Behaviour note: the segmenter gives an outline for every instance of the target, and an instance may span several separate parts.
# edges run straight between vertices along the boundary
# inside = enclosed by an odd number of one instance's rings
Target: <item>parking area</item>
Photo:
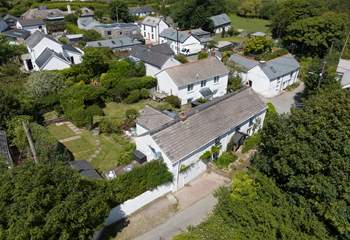
[[[296,88],[290,91],[285,91],[281,94],[273,98],[267,98],[261,97],[262,100],[266,103],[272,103],[275,107],[277,112],[281,114],[286,113],[290,113],[290,109],[294,106],[298,105],[300,103],[301,93],[303,92],[304,88],[304,83],[300,81],[300,85]]]

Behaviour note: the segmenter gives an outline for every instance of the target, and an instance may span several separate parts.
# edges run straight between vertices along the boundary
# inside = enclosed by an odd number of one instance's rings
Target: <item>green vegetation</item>
[[[237,161],[237,157],[234,153],[230,152],[223,152],[221,156],[213,161],[214,165],[219,168],[222,169],[227,169],[231,163],[233,163],[236,159]]]
[[[247,55],[251,54],[256,55],[262,54],[264,53],[271,52],[273,43],[271,39],[269,39],[266,37],[251,37],[247,39],[246,39],[244,43],[244,54]]]
[[[298,82],[294,83],[290,85],[285,89],[288,91],[292,91],[298,87],[299,87],[300,83],[301,82]]]
[[[256,149],[261,142],[261,137],[260,133],[256,133],[246,139],[243,146],[242,151],[242,153],[245,153],[253,149]]]
[[[246,32],[251,33],[260,31],[261,32],[268,33],[269,31],[268,25],[270,24],[270,21],[268,20],[256,18],[251,18],[241,17],[236,14],[230,14],[231,21],[234,28],[239,30],[241,29],[245,31]]]
[[[58,140],[61,140],[72,137],[76,135],[68,126],[64,124],[65,125],[59,125],[59,126],[52,124],[53,125],[49,125],[48,128],[49,132]]]

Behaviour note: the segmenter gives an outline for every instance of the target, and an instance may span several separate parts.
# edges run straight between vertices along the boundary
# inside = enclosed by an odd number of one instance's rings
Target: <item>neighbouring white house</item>
[[[32,34],[36,32],[36,31],[40,31],[46,34],[48,33],[47,30],[45,23],[44,24],[43,20],[37,19],[19,19],[16,24],[16,28],[18,29],[22,29],[28,31]]]
[[[140,6],[136,7],[130,7],[129,10],[129,14],[133,16],[141,17],[145,17],[146,16],[155,14],[155,12],[152,7],[148,6]]]
[[[147,157],[147,161],[151,161],[157,159],[162,159],[167,165],[170,171],[174,176],[174,187],[173,191],[180,189],[187,183],[206,171],[207,165],[199,159],[203,154],[214,146],[220,146],[220,154],[227,150],[227,145],[231,141],[238,145],[242,144],[244,138],[251,135],[263,127],[266,110],[266,106],[255,92],[250,88],[245,88],[237,92],[231,93],[194,108],[187,113],[172,117],[151,107],[147,106],[141,111],[136,124],[136,149],[141,152]]]
[[[235,64],[239,68],[236,72],[242,79],[243,83],[252,87],[252,89],[261,95],[270,98],[279,95],[285,89],[289,86],[298,81],[298,77],[300,69],[300,65],[293,55],[289,54],[284,55],[268,61],[258,61],[254,60],[241,56],[237,54],[233,54],[228,61]]]
[[[340,59],[338,64],[337,69],[336,71],[340,82],[342,87],[349,90],[350,88],[350,60],[348,59]]]
[[[209,58],[164,69],[164,70],[156,74],[157,82],[157,92],[167,95],[173,95],[179,97],[181,100],[181,104],[190,103],[198,99],[203,98],[210,100],[214,98],[222,96],[226,94],[227,90],[228,78],[229,72],[225,65],[220,60],[215,57],[209,57]]]
[[[73,47],[69,45],[64,45],[60,43],[50,36],[39,31],[36,31],[35,33],[28,37],[25,41],[28,51],[28,53],[21,57],[24,62],[25,69],[28,71],[35,70],[33,71],[48,70],[61,70],[69,67],[73,64],[78,64],[82,62],[83,51],[77,48]]]
[[[168,44],[165,43],[163,44],[156,45],[149,47],[143,45],[139,45],[132,48],[132,50],[130,54],[130,58],[135,61],[142,61],[145,65],[146,71],[146,75],[149,76],[155,77],[158,73],[167,68],[175,66],[182,64],[174,58],[174,52],[170,48]]]
[[[209,18],[212,21],[213,25],[213,31],[216,33],[220,33],[224,31],[228,31],[231,27],[231,21],[230,17],[226,14],[219,14],[221,15],[216,15]]]
[[[207,43],[212,40],[210,33],[205,31],[201,29],[196,29],[183,31],[179,31],[173,28],[167,28],[160,33],[160,43],[167,43],[170,47],[176,54],[191,55],[197,54],[205,48]]]
[[[148,16],[139,24],[141,31],[141,33],[145,40],[155,44],[159,44],[160,42],[160,33],[164,30],[170,27],[168,23],[166,22],[164,18],[160,17],[156,17]]]

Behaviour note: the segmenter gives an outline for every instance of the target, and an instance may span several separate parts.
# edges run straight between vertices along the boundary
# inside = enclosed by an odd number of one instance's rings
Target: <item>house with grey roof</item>
[[[39,19],[19,19],[16,24],[16,28],[18,29],[22,29],[28,31],[32,34],[37,31],[40,31],[46,34],[48,33],[46,26],[43,20]]]
[[[121,38],[110,39],[94,41],[91,41],[86,43],[86,47],[97,47],[95,48],[106,47],[111,49],[114,51],[127,51],[131,50],[132,47],[143,44],[139,41],[138,40],[127,37],[119,37]]]
[[[106,23],[101,23],[95,19],[92,15],[87,17],[82,17],[78,18],[77,24],[80,29],[89,30],[94,30],[100,33],[103,38],[112,39],[126,37],[133,38],[131,39],[143,40],[142,36],[141,36],[139,27],[137,24],[131,23],[112,23],[104,24]]]
[[[350,60],[348,59],[340,59],[336,70],[337,75],[339,80],[341,84],[344,89],[350,89]]]
[[[167,43],[162,44],[151,46],[138,45],[133,47],[130,53],[130,57],[129,58],[137,62],[140,61],[145,64],[146,71],[146,75],[149,76],[155,77],[158,73],[167,68],[175,66],[182,64],[174,58],[174,53],[171,49]]]
[[[206,164],[201,161],[200,157],[214,146],[220,147],[220,154],[227,150],[227,145],[231,140],[239,144],[243,136],[249,136],[253,134],[263,126],[266,110],[266,106],[257,94],[250,88],[243,88],[240,91],[228,94],[191,109],[189,112],[180,114],[172,118],[165,114],[148,106],[140,112],[136,125],[136,130],[137,136],[135,137],[136,149],[146,155],[148,162],[157,159],[162,159],[167,165],[169,169],[174,175],[174,180],[175,190],[183,187],[184,185],[198,176],[206,170]],[[180,170],[185,168],[189,170],[185,172]]]
[[[10,29],[11,27],[11,29],[16,27],[16,24],[18,20],[18,18],[9,14],[6,14],[3,18],[3,19],[7,24]]]
[[[0,32],[3,32],[7,30],[9,26],[8,25],[2,17],[0,15]]]
[[[201,29],[197,29],[182,31],[172,28],[168,28],[163,30],[160,34],[160,43],[167,43],[175,53],[180,54],[187,55],[191,55],[196,54],[203,50],[208,42],[211,41],[210,33],[205,31]]]
[[[181,104],[185,104],[190,103],[200,98],[211,99],[222,96],[227,92],[228,77],[229,71],[223,63],[217,57],[209,57],[209,58],[164,69],[156,75],[157,81],[157,91],[162,94],[178,96],[181,100]]]
[[[10,44],[24,44],[26,39],[30,36],[30,32],[22,29],[11,29],[2,33],[8,40]]]
[[[268,61],[257,61],[237,54],[233,54],[229,59],[229,62],[234,65],[235,70],[234,74],[239,75],[241,78],[243,83],[252,87],[252,89],[262,96],[270,98],[276,96],[280,94],[289,86],[297,82],[300,69],[300,65],[293,55],[289,54],[284,55]]]
[[[21,15],[21,18],[26,20],[37,19],[49,21],[63,21],[66,14],[67,16],[68,12],[67,11],[63,11],[59,9],[49,9],[45,6],[41,6],[37,8],[32,8],[27,10],[26,12]]]
[[[140,17],[144,17],[146,16],[155,14],[155,12],[153,8],[149,6],[139,6],[135,7],[130,7],[129,10],[129,14],[133,16]]]
[[[62,44],[52,37],[39,31],[37,31],[28,37],[25,41],[28,50],[28,54],[21,56],[25,66],[26,71],[55,70],[59,70],[63,69],[68,68],[73,64],[78,64],[82,62],[83,51],[70,45],[66,45]]]
[[[156,17],[148,16],[140,22],[139,25],[141,32],[142,35],[146,41],[146,42],[156,44],[162,43],[160,41],[160,33],[166,29],[170,27],[170,26],[167,22],[164,17]]]
[[[231,27],[231,21],[230,17],[226,14],[219,14],[221,15],[216,15],[209,18],[212,22],[213,26],[213,31],[216,33],[220,33],[223,31],[228,31]]]
[[[5,163],[8,167],[12,167],[13,165],[13,160],[10,151],[8,143],[7,136],[5,131],[0,130],[0,161],[5,161]]]

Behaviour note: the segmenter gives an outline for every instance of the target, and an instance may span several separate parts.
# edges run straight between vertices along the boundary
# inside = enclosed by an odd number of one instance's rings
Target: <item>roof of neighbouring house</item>
[[[19,20],[18,20],[22,27],[27,27],[34,26],[45,25],[45,24],[42,20],[38,19],[21,19]]]
[[[175,54],[171,48],[170,48],[169,44],[165,43],[163,43],[161,44],[154,45],[151,47],[152,51],[153,51],[164,54],[170,56],[174,56]]]
[[[180,65],[169,68],[162,70],[167,73],[177,86],[180,87],[186,86],[190,84],[216,77],[217,76],[228,74],[229,72],[225,65],[219,60],[215,57],[208,57],[210,58],[200,60],[193,62]]]
[[[87,42],[86,45],[88,47],[107,47],[113,49],[127,47],[129,47],[137,45],[142,44],[141,42],[135,39],[132,39],[128,37],[120,37],[122,38],[111,39],[95,41]]]
[[[0,156],[2,156],[8,165],[12,166],[13,165],[13,161],[10,153],[8,144],[6,132],[1,130],[0,131]]]
[[[0,32],[1,32],[5,31],[8,27],[8,25],[2,17],[0,17]]]
[[[169,116],[168,115],[157,110],[147,105],[146,105],[144,109],[140,111],[140,115],[137,119],[137,124],[138,124],[143,127],[150,131],[154,130],[174,120],[174,119]]]
[[[94,179],[102,179],[101,174],[100,176],[97,172],[88,161],[84,160],[74,160],[76,161],[69,162],[70,166],[75,170],[77,171],[83,176]]]
[[[137,7],[130,7],[129,9],[129,13],[132,15],[144,13],[149,13],[154,12],[153,8],[149,6],[141,6]]]
[[[348,71],[344,73],[341,79],[341,86],[346,87],[344,86],[349,86],[350,84],[350,71]]]
[[[244,57],[237,54],[233,54],[229,59],[229,61],[231,61],[239,65],[244,68],[248,71],[254,67],[258,65],[261,69],[270,80],[274,80],[278,78],[293,72],[300,68],[300,66],[298,62],[293,55],[289,54],[284,55],[268,61],[264,62],[259,62],[255,60]]]
[[[44,67],[52,57],[56,57],[61,60],[69,64],[68,60],[61,54],[54,51],[48,48],[46,48],[38,57],[35,61],[35,62],[41,70]]]
[[[161,69],[164,64],[171,58],[171,56],[158,52],[149,47],[141,45],[137,45],[132,48],[130,55],[133,59],[134,58],[138,59],[143,62],[154,66],[160,69]]]
[[[156,26],[159,24],[162,19],[157,17],[147,16],[142,22],[142,24],[155,27]]]
[[[82,54],[81,51],[80,51],[76,48],[70,45],[65,44],[65,45],[62,46],[63,50],[69,51],[74,53],[81,54]]]
[[[83,7],[79,10],[81,11],[81,15],[79,16],[86,17],[94,16],[94,11],[92,9],[85,7]]]
[[[44,7],[39,7],[41,8],[35,8],[27,10],[23,15],[22,13],[22,18],[27,19],[49,19],[47,20],[54,19],[63,19],[66,14],[65,12],[59,9],[48,9]]]
[[[211,40],[210,33],[205,31],[201,29],[195,29],[191,30],[179,31],[173,28],[166,28],[168,29],[164,29],[160,34],[160,37],[166,38],[174,41],[178,41],[182,43],[184,42],[191,36],[195,37],[198,40],[202,43],[205,43]]]
[[[27,45],[31,48],[35,47],[43,38],[47,38],[57,43],[59,42],[50,36],[40,31],[36,31],[25,40]]]
[[[9,37],[14,38],[18,39],[16,38],[26,39],[30,36],[30,32],[22,29],[13,29],[3,32],[3,35]]]
[[[346,72],[350,71],[350,60],[348,59],[340,59],[338,64],[336,72],[339,73],[344,74]]]
[[[212,20],[214,27],[215,28],[220,27],[225,25],[229,25],[231,24],[231,20],[229,16],[228,15],[224,13],[225,14],[216,15],[209,18]]]
[[[171,162],[175,163],[187,157],[195,151],[206,145],[240,125],[254,116],[266,110],[266,105],[251,88],[246,88],[237,92],[231,93],[221,97],[192,109],[187,115],[187,119],[183,120],[178,119],[168,124],[150,132],[150,134],[154,140],[170,160]]]

